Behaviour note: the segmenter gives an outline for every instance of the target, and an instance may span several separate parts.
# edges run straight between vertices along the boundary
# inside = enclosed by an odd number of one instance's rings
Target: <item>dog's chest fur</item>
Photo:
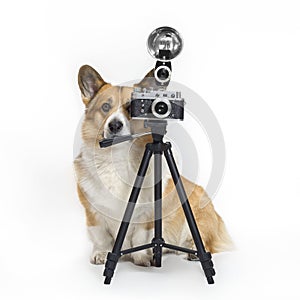
[[[83,146],[81,154],[75,161],[75,168],[82,170],[79,180],[79,184],[89,202],[102,216],[119,221],[121,220],[134,182],[144,149],[128,142],[105,149],[90,149]],[[152,158],[138,199],[132,220],[133,223],[138,223],[145,222],[152,220],[153,210],[154,181]],[[163,190],[168,178],[165,166],[163,166]]]

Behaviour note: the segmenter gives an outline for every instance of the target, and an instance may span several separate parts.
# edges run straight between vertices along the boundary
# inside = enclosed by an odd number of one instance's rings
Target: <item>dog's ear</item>
[[[157,87],[156,82],[154,76],[154,69],[151,69],[140,82],[134,85],[135,87],[148,88],[153,87],[153,88]]]
[[[98,72],[88,65],[83,65],[80,69],[78,75],[78,82],[82,95],[82,99],[85,105],[87,106],[97,93],[103,86],[107,84],[102,78],[99,74]]]

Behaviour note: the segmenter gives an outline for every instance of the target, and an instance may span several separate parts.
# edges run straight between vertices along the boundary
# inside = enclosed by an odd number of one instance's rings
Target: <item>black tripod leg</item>
[[[154,209],[155,215],[154,226],[155,224],[154,231],[154,237],[151,243],[154,243],[153,254],[154,262],[156,267],[161,267],[162,251],[162,246],[164,242],[162,238],[162,153],[154,153],[154,181],[155,185],[154,194],[155,201],[154,205],[155,205]]]
[[[209,284],[213,284],[214,282],[213,277],[215,273],[211,259],[211,254],[205,250],[198,228],[191,208],[182,182],[171,150],[170,145],[164,152],[173,180],[177,190],[178,195],[180,199],[181,203],[183,209],[197,250],[197,254],[199,258],[204,272],[206,277]]]
[[[111,279],[113,276],[116,265],[120,256],[121,249],[127,232],[128,228],[139,194],[141,188],[143,183],[144,179],[152,154],[152,150],[146,147],[139,169],[137,174],[125,212],[116,239],[112,252],[108,253],[104,271],[103,275],[106,277],[104,283],[106,284],[110,284]]]

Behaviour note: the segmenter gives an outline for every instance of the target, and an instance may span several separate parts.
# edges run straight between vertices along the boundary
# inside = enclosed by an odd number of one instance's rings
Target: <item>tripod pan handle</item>
[[[133,139],[132,135],[126,135],[122,136],[117,136],[112,138],[104,139],[99,142],[101,148],[105,148],[113,145],[116,144],[131,140]]]

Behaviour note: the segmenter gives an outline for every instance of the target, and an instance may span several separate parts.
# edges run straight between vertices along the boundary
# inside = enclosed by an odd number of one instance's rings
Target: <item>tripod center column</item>
[[[164,242],[162,235],[162,159],[163,147],[164,143],[161,141],[156,141],[152,144],[154,156],[154,237],[152,241],[154,245],[153,252],[154,263],[156,267],[161,267],[162,254],[162,250]]]

